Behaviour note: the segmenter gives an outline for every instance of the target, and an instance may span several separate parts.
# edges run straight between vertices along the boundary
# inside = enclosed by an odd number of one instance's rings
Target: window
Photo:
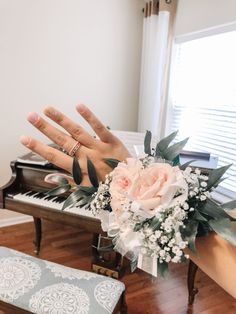
[[[197,151],[203,151],[208,152],[219,157],[218,167],[233,163],[226,175],[228,178],[222,182],[218,191],[223,194],[233,197],[236,197],[236,31],[230,31],[230,32],[209,36],[176,44],[176,55],[174,63],[172,67],[170,97],[171,108],[170,113],[170,130],[179,130],[178,140],[186,137],[190,137],[186,149]]]

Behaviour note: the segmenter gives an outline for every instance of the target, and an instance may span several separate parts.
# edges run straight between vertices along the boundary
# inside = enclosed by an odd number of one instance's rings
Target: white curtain
[[[163,100],[163,96],[165,92],[166,85],[165,78],[166,66],[168,50],[168,40],[170,15],[170,11],[158,11],[153,11],[153,4],[152,1],[146,4],[144,21],[143,22],[143,33],[142,58],[140,84],[139,112],[138,129],[139,132],[144,132],[149,129],[150,131],[159,138],[162,131],[165,125],[165,105]]]

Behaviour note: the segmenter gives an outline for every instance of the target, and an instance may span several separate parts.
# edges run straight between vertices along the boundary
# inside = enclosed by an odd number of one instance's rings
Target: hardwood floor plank
[[[187,302],[187,287],[186,283],[187,277],[187,265],[179,264],[176,265],[172,264],[170,268],[170,273],[167,279],[159,278],[154,278],[147,274],[139,270],[131,274],[128,268],[126,274],[122,279],[126,286],[127,294],[128,314],[236,314],[236,301],[222,289],[212,280],[199,270],[197,274],[196,282],[199,292],[196,297],[196,301],[192,307],[188,307]],[[91,247],[92,235],[72,227],[58,225],[45,221],[43,225],[43,230],[42,248],[40,254],[41,258],[68,266],[90,271],[91,269]],[[21,251],[34,256],[34,246],[32,242],[34,239],[34,226],[32,222],[24,224],[1,228],[0,231],[0,245]]]

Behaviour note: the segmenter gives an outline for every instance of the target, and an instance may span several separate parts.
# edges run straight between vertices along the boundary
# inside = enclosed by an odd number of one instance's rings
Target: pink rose
[[[127,163],[119,163],[117,167],[115,168],[111,174],[112,176],[112,181],[110,185],[110,193],[112,197],[111,202],[111,206],[114,211],[120,210],[121,208],[122,203],[125,199],[133,183],[133,181],[138,175],[142,167],[142,165],[140,161],[132,158],[127,158]]]
[[[134,181],[129,191],[129,196],[134,200],[140,204],[141,208],[148,210],[155,211],[162,207],[163,209],[174,205],[173,201],[177,191],[181,188],[187,191],[187,185],[185,181],[179,168],[177,167],[173,167],[166,163],[153,163],[146,168],[141,171],[140,176],[138,180]],[[184,198],[186,201],[187,193]],[[178,200],[180,201],[180,197]]]
[[[173,167],[166,163],[151,163],[148,167],[143,169],[141,162],[131,158],[127,162],[127,164],[119,164],[112,174],[113,180],[112,180],[110,192],[112,197],[111,204],[113,210],[120,210],[123,202],[127,198],[138,203],[141,208],[151,213],[155,213],[158,209],[162,208],[164,209],[168,207],[176,205],[178,202],[183,203],[187,198],[187,185],[183,177],[181,170],[177,167]],[[184,193],[178,197],[176,197],[176,193],[181,188],[183,189]]]

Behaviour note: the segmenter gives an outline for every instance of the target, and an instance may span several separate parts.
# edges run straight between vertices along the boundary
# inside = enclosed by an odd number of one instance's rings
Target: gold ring
[[[76,153],[80,147],[81,145],[81,143],[77,141],[68,153],[69,155],[69,156],[73,157]]]

